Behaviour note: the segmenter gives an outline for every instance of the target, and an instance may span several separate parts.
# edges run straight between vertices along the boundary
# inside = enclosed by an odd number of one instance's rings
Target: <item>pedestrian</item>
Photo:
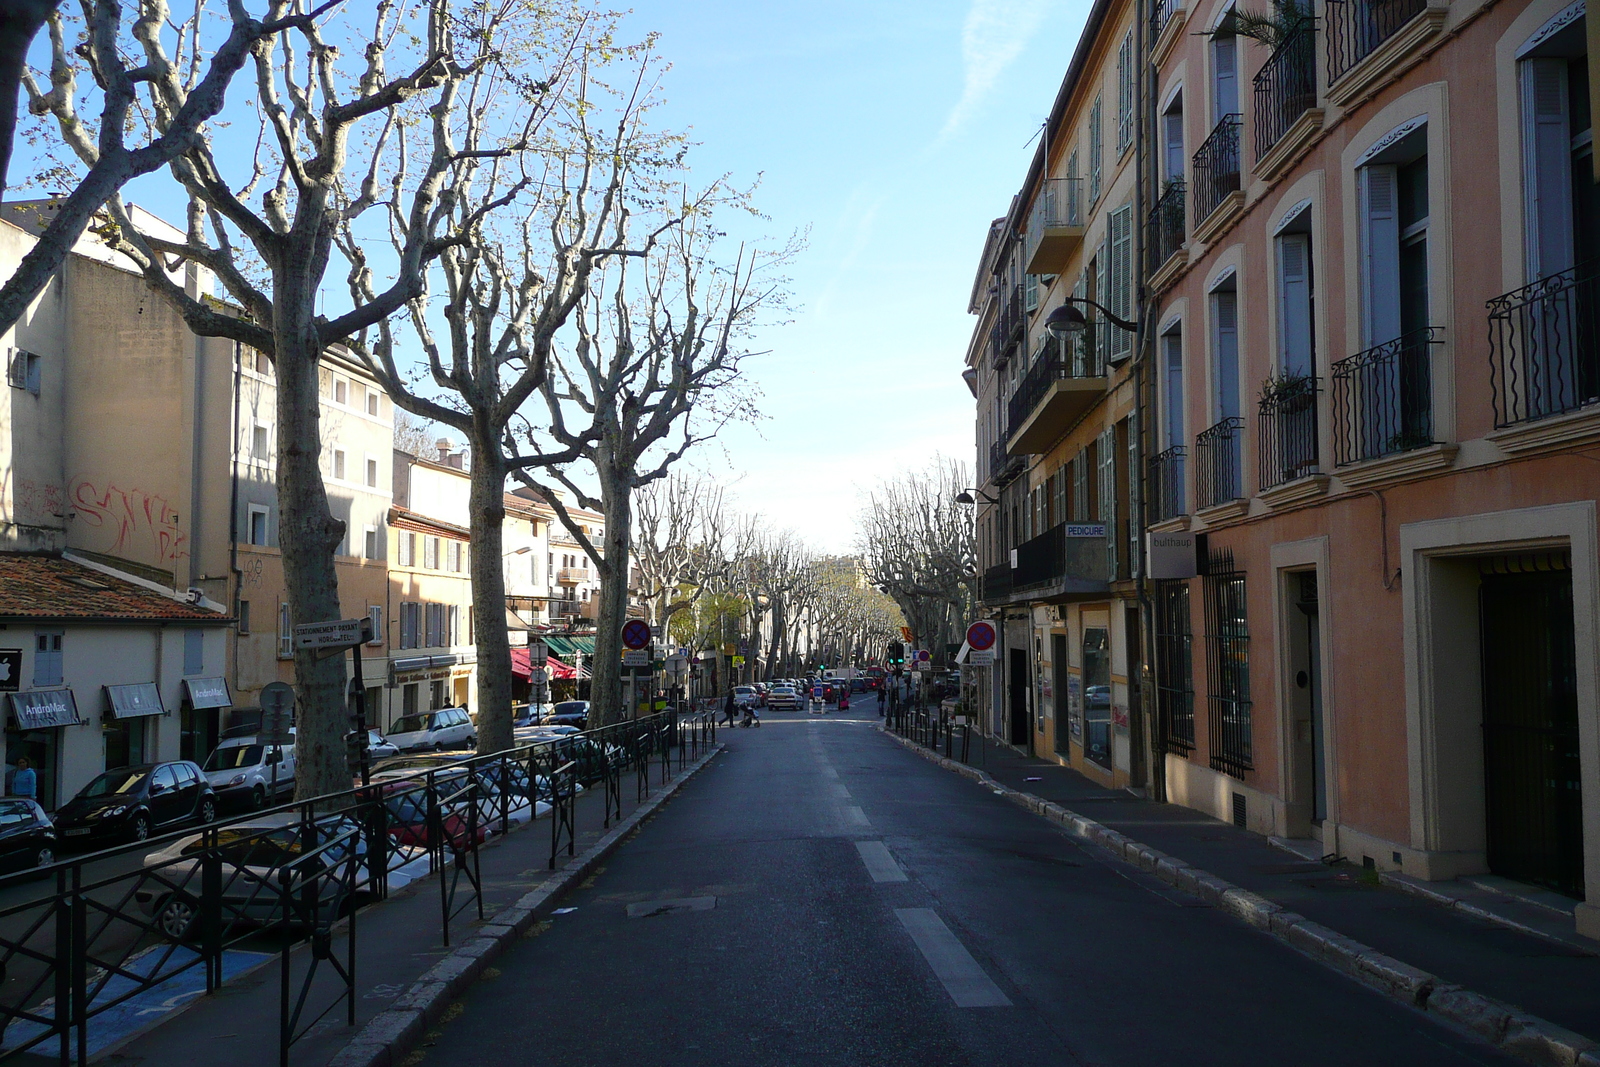
[[[19,757],[15,765],[10,791],[11,795],[27,798],[33,800],[37,800],[37,783],[36,772],[31,768],[30,761],[25,757]]]
[[[731,687],[725,698],[723,710],[724,716],[722,724],[732,726],[735,718],[736,704],[734,693]]]
[[[880,718],[885,716],[886,693],[885,689],[880,687],[877,692],[878,713]]]

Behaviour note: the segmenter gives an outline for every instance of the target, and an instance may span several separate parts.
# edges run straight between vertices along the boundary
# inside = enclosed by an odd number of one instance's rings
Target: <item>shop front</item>
[[[54,810],[63,801],[59,794],[63,745],[62,738],[64,728],[86,724],[80,719],[73,692],[69,689],[9,693],[11,712],[5,731],[7,768],[5,782],[7,794],[11,793],[11,777],[18,759],[26,757],[37,776],[37,801],[48,810]]]
[[[221,735],[221,720],[224,709],[232,707],[231,694],[225,678],[184,678],[184,697],[180,710],[180,758],[203,764],[217,745]]]
[[[157,758],[154,731],[148,726],[152,719],[165,713],[158,687],[154,682],[104,686],[107,700],[102,723],[102,734],[105,756],[104,768],[108,770],[151,762]]]

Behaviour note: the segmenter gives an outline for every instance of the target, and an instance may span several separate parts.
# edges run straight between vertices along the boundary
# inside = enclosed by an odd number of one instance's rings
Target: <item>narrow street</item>
[[[424,1044],[421,1064],[907,1064],[1109,1065],[1190,1064],[1495,1064],[1512,1062],[1476,1040],[1393,1002],[1057,830],[1048,823],[911,753],[878,731],[875,711],[818,716],[769,712],[762,730],[720,730],[728,747],[570,899],[542,933],[509,949]]]

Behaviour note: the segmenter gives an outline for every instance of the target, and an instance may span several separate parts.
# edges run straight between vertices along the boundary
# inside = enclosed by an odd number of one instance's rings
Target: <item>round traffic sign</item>
[[[638,650],[646,648],[650,644],[651,634],[650,625],[641,619],[632,619],[625,624],[622,630],[622,640],[625,647],[632,650]]]
[[[966,634],[967,643],[973,650],[986,651],[992,648],[996,639],[996,633],[992,623],[985,621],[977,621],[970,625]]]

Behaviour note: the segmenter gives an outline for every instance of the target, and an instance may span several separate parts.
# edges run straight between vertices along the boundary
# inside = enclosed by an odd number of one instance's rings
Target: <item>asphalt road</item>
[[[1063,834],[1048,823],[913,754],[876,730],[876,713],[857,711],[826,716],[768,712],[761,730],[722,730],[728,748],[622,847],[543,932],[509,949],[431,1036],[416,1064],[715,1065],[1159,1064],[1503,1064],[1513,1062],[1476,1039],[1394,1003],[1231,918]]]

